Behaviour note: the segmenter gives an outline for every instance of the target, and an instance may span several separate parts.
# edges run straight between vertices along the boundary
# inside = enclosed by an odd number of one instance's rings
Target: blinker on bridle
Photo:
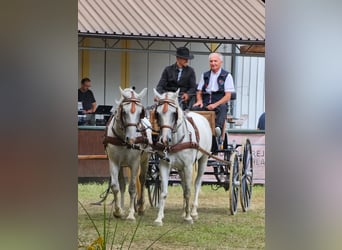
[[[168,97],[166,94],[165,99],[159,99],[158,104],[156,107],[156,109],[157,111],[157,107],[163,105],[163,107],[162,112],[165,113],[168,111],[168,107],[169,105],[175,108],[176,108],[176,113],[175,122],[173,126],[169,125],[164,125],[160,126],[161,130],[163,128],[168,128],[172,130],[172,133],[176,132],[175,131],[178,112],[177,111],[177,107],[175,103],[175,101],[168,99]],[[157,120],[157,122],[159,118],[157,114],[157,117],[156,115]],[[156,114],[156,110],[155,112]]]
[[[120,111],[121,109],[120,116],[120,120],[125,129],[126,128],[130,126],[134,126],[138,128],[138,123],[125,123],[123,119],[123,106],[129,104],[131,104],[131,108],[130,111],[133,115],[136,111],[136,105],[140,106],[144,107],[143,106],[140,101],[140,99],[139,99],[134,96],[134,92],[132,90],[131,94],[132,94],[131,98],[124,99],[120,105]],[[144,109],[143,107],[141,116],[140,118],[144,118],[142,116],[144,116]]]

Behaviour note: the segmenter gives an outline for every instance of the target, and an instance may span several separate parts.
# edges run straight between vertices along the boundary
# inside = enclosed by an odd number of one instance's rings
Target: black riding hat
[[[184,47],[181,47],[177,48],[176,56],[182,58],[189,59],[193,59],[194,57],[190,52],[188,48]]]

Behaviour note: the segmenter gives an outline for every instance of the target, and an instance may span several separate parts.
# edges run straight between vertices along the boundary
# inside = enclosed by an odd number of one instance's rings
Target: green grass
[[[203,186],[199,198],[199,218],[191,225],[185,224],[181,218],[182,208],[182,191],[179,185],[169,187],[169,194],[166,202],[165,211],[165,215],[162,228],[155,226],[153,222],[157,216],[158,209],[149,206],[147,194],[147,190],[145,190],[147,204],[144,217],[136,215],[137,222],[131,222],[120,219],[116,219],[110,214],[109,238],[107,242],[111,242],[114,236],[114,245],[113,249],[129,249],[145,249],[156,240],[150,249],[265,249],[265,190],[264,186],[253,186],[252,204],[250,208],[246,213],[242,212],[239,204],[238,213],[234,216],[230,215],[229,210],[229,194],[222,188],[216,191],[212,190],[210,186]],[[107,183],[103,184],[91,184],[78,184],[79,200],[86,209],[99,229],[103,229],[103,206],[98,206],[90,205],[90,203],[100,200],[99,196],[107,187]],[[83,209],[79,204],[78,229],[78,237],[80,241],[85,244],[89,244],[98,238],[96,230]],[[125,202],[125,209],[127,210],[129,202],[127,192]],[[111,193],[107,200],[107,204],[111,201],[113,197]],[[106,211],[110,212],[111,206],[107,205]],[[107,250],[111,246],[107,244]]]

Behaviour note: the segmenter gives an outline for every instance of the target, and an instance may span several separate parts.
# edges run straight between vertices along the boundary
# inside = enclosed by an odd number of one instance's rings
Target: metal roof
[[[92,36],[117,37],[131,39],[151,39],[197,41],[241,43],[259,43],[263,44],[265,41],[265,4],[260,0],[198,0],[194,1],[188,0],[78,0],[78,23],[79,35],[84,36]]]

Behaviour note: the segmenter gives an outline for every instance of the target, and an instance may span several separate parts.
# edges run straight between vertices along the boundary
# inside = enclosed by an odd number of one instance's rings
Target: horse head
[[[155,116],[157,120],[159,126],[161,130],[160,133],[160,139],[162,143],[166,146],[171,142],[172,137],[171,136],[173,132],[174,134],[177,128],[177,125],[181,120],[183,116],[183,112],[179,105],[178,101],[178,97],[180,89],[175,92],[166,92],[160,95],[155,88],[154,90],[155,96],[157,97],[158,103],[155,109]]]
[[[118,114],[119,120],[120,120],[125,132],[125,142],[130,145],[133,145],[137,136],[139,122],[145,117],[145,111],[144,107],[141,103],[142,98],[146,95],[147,88],[145,88],[138,94],[132,88],[127,88],[123,90],[119,87],[121,93],[121,97],[119,103]]]

